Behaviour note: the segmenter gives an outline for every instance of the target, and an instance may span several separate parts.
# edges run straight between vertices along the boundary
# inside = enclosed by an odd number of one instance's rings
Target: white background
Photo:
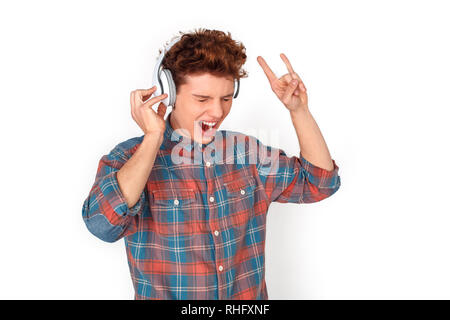
[[[298,142],[287,110],[273,93],[256,57],[262,55],[278,76],[288,72],[279,54],[284,52],[308,88],[310,109],[340,170],[342,186],[333,196],[315,204],[272,204],[268,214],[266,250],[266,277],[269,299],[450,299],[450,280],[449,153],[448,148],[449,120],[450,23],[446,1],[169,1],[124,1],[2,1],[0,5],[1,165],[0,299],[134,299],[134,294],[123,242],[105,243],[88,232],[81,215],[82,205],[93,183],[99,159],[121,141],[143,134],[130,115],[129,95],[133,89],[150,87],[153,68],[158,51],[172,36],[201,27],[226,31],[246,46],[248,59],[244,67],[250,76],[242,80],[240,94],[222,127],[248,133],[269,128],[278,134],[279,141],[262,141],[283,149],[290,155],[299,154]]]

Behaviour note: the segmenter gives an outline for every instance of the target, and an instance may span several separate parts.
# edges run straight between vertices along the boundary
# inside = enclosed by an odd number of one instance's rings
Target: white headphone
[[[176,95],[176,87],[170,70],[161,67],[162,60],[163,60],[166,52],[177,42],[182,38],[179,36],[170,43],[166,49],[164,47],[158,58],[154,70],[152,80],[152,87],[156,85],[156,90],[153,95],[158,96],[162,94],[167,93],[168,95],[165,99],[161,100],[167,107],[175,105]],[[234,79],[234,87],[235,91],[232,98],[236,98],[238,96],[240,85],[239,79]],[[167,88],[167,90],[164,89]]]

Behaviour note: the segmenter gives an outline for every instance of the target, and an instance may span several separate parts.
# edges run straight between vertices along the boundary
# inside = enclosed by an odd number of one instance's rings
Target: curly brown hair
[[[246,50],[243,44],[232,39],[229,31],[226,35],[223,31],[200,28],[188,33],[184,33],[180,31],[181,36],[180,40],[173,45],[166,54],[162,62],[162,66],[171,71],[178,93],[178,88],[186,82],[185,75],[208,73],[222,77],[230,77],[237,79],[248,77],[247,71],[240,69],[247,59]],[[160,48],[159,53],[163,51]],[[176,35],[171,40],[175,39]]]

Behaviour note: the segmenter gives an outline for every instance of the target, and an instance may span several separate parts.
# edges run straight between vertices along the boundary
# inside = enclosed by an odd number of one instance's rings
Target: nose
[[[216,119],[222,118],[224,112],[223,109],[222,105],[220,101],[214,101],[214,102],[210,104],[210,107],[208,111],[208,115]]]

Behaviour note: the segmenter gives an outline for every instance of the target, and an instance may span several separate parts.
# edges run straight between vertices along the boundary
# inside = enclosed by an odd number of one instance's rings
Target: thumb
[[[289,101],[294,92],[297,89],[298,85],[298,80],[295,80],[295,79],[291,81],[287,87],[286,90],[283,95],[282,100],[285,102]]]
[[[162,101],[158,106],[157,110],[157,114],[161,117],[164,118],[165,112],[166,114],[167,107]]]

